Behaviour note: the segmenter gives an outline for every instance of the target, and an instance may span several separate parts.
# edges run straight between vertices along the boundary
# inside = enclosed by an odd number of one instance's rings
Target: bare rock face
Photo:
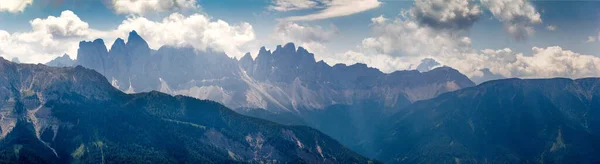
[[[164,46],[156,50],[151,50],[148,45],[136,32],[132,30],[126,43],[118,38],[107,53],[103,44],[83,42],[78,53],[83,60],[78,59],[76,64],[96,70],[106,76],[114,87],[127,93],[149,92],[155,90],[174,95],[185,95],[219,102],[241,113],[286,124],[304,123],[333,136],[345,144],[366,143],[365,139],[373,136],[352,139],[336,137],[355,136],[361,130],[349,130],[341,134],[333,134],[336,128],[323,125],[331,116],[326,117],[327,110],[341,106],[361,107],[341,111],[344,116],[357,116],[352,118],[332,119],[337,121],[348,120],[352,123],[332,122],[344,129],[363,129],[378,128],[382,119],[417,101],[429,99],[450,91],[473,86],[473,82],[459,72],[449,67],[438,67],[427,72],[411,71],[398,71],[390,73],[384,73],[379,70],[360,63],[352,65],[339,64],[331,66],[322,61],[316,61],[314,55],[303,48],[290,43],[271,50],[262,47],[255,59],[248,53],[239,60],[229,58],[223,53],[211,50],[199,51],[189,47],[180,47]],[[360,118],[359,115],[369,115],[369,119]],[[336,109],[331,113],[338,113]]]
[[[102,41],[81,42],[77,64],[96,70],[106,76],[119,90],[131,92],[140,92],[160,90],[170,94],[181,94],[220,102],[231,108],[262,108],[275,113],[287,112],[298,113],[325,108],[332,105],[348,105],[371,101],[377,101],[390,111],[419,100],[432,98],[442,93],[475,85],[467,77],[450,68],[444,67],[421,73],[417,71],[402,71],[386,74],[374,68],[370,68],[363,64],[330,66],[321,61],[316,62],[313,54],[301,47],[297,47],[292,43],[277,47],[274,51],[269,51],[263,46],[254,60],[249,53],[239,60],[232,59],[223,54],[209,50],[202,52],[189,48],[180,48],[165,46],[156,51],[149,48],[147,42],[132,30],[126,43],[121,39],[117,39],[108,53]],[[424,89],[426,93],[419,93],[416,88]]]
[[[369,160],[349,150],[327,136],[313,129],[297,126],[284,126],[270,122],[238,114],[215,102],[180,96],[175,97],[157,92],[143,93],[131,95],[125,94],[113,87],[105,77],[93,70],[81,67],[50,67],[42,65],[18,64],[12,63],[0,58],[0,116],[0,160],[11,163],[119,163],[141,160],[154,163],[205,163],[209,162],[226,163],[248,162],[253,163],[367,163]]]

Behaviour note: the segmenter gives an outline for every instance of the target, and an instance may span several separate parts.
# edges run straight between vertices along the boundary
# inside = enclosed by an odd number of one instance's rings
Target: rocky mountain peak
[[[128,38],[128,43],[127,41],[126,46],[131,47],[137,47],[141,46],[141,47],[149,49],[149,46],[147,42],[134,30],[130,32]]]
[[[92,42],[87,41],[83,41],[79,43],[78,55],[77,64],[86,66],[88,68],[94,69],[100,72],[104,72],[105,68],[104,64],[108,57],[108,52],[103,40],[101,39],[97,39]]]
[[[242,63],[250,63],[254,60],[253,59],[250,53],[246,53],[239,61]]]
[[[258,55],[268,55],[266,54],[270,55],[271,53],[271,51],[270,50],[266,50],[266,49],[264,46],[260,48]]]
[[[79,44],[79,49],[85,48],[86,49],[90,48],[88,49],[102,50],[107,51],[103,40],[101,39],[97,39],[93,41],[81,41]]]
[[[111,51],[115,50],[116,49],[124,49],[126,45],[123,39],[119,38],[117,38],[114,42],[112,46],[111,47]]]
[[[7,64],[9,61],[0,56],[0,64]]]
[[[282,50],[282,51],[287,52],[296,52],[296,47],[294,43],[290,42],[290,43],[285,44]]]
[[[441,66],[443,67],[438,67],[431,70],[427,72],[424,72],[423,75],[427,78],[434,80],[440,81],[444,81],[452,80],[457,84],[460,86],[464,87],[473,86],[476,84],[472,81],[466,76],[455,69],[447,66]]]
[[[56,58],[44,64],[46,65],[56,67],[66,67],[73,66],[75,63],[75,61],[70,58],[68,54],[63,54],[65,55]]]

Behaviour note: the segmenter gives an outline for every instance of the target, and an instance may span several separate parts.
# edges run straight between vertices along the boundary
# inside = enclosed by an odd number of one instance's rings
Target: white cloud
[[[586,39],[586,43],[591,43],[596,41],[596,37],[594,36],[588,36],[587,41]]]
[[[550,25],[545,28],[549,31],[553,31],[557,30],[557,26],[553,25]]]
[[[534,6],[529,2],[525,0],[481,0],[482,4],[488,8],[495,17],[499,20],[504,23],[504,27],[506,31],[512,35],[514,39],[519,40],[525,39],[529,36],[533,35],[535,32],[533,25],[542,23],[541,15],[537,12]]]
[[[564,50],[558,46],[554,46],[552,47],[540,48],[536,47],[532,48],[533,51],[533,55],[524,55],[520,53],[515,54],[511,52],[504,52],[508,58],[498,57],[499,58],[490,59],[486,64],[491,65],[490,71],[499,73],[504,76],[509,77],[539,78],[558,77],[563,77],[578,78],[594,76],[600,76],[600,58],[593,56],[576,53],[568,50]],[[484,52],[485,55],[488,52]]]
[[[468,30],[474,21],[478,19],[480,12],[477,6],[470,1],[457,0],[448,2],[450,5],[444,5],[435,1],[418,1],[412,9],[408,12],[403,12],[402,18],[389,19],[382,16],[371,19],[372,23],[371,26],[374,36],[364,39],[356,51],[349,51],[345,53],[335,55],[336,59],[331,59],[328,61],[337,61],[345,63],[361,62],[373,67],[378,68],[385,72],[389,72],[401,69],[409,69],[417,66],[423,58],[431,58],[435,60],[439,58],[450,58],[459,59],[461,54],[475,52],[470,46],[472,42],[470,38],[463,35],[460,31]],[[434,5],[428,7],[424,5]]]
[[[444,0],[418,0],[415,2],[415,6],[410,9],[410,13],[413,19],[420,24],[423,25],[438,29],[446,29],[461,30],[470,29],[475,22],[478,21],[480,16],[482,12],[479,7],[480,6],[474,4],[473,0],[450,0],[452,1]]]
[[[290,40],[294,42],[325,42],[329,41],[332,37],[338,33],[337,29],[333,25],[331,30],[326,30],[319,26],[311,26],[301,25],[296,23],[290,22],[280,22],[275,28],[274,37],[279,38],[283,40]]]
[[[319,8],[323,8],[323,9],[315,13],[299,16],[294,16],[285,18],[285,20],[292,21],[306,21],[326,19],[336,17],[346,16],[362,12],[379,7],[382,3],[377,0],[313,0],[317,5],[312,6],[310,5],[306,5],[301,8],[297,6],[292,7],[288,7],[288,9],[302,9]],[[298,4],[304,4],[309,3],[306,1],[296,1],[301,3],[295,3]],[[291,0],[284,0],[287,2],[291,2]],[[275,1],[277,5],[278,1]],[[280,6],[282,9],[285,8]]]
[[[374,36],[364,39],[357,51],[349,51],[343,54],[339,54],[330,60],[345,63],[362,62],[386,72],[401,69],[407,69],[419,64],[423,58],[430,58],[437,61],[442,65],[446,65],[455,68],[469,77],[481,77],[485,75],[484,69],[490,73],[507,77],[537,78],[546,77],[563,77],[578,78],[590,76],[600,76],[600,58],[588,55],[579,54],[571,51],[565,50],[558,46],[542,48],[534,47],[531,54],[516,53],[507,48],[498,50],[485,49],[480,52],[471,47],[471,40],[462,31],[469,28],[452,28],[457,26],[442,26],[451,28],[441,28],[432,26],[431,22],[443,22],[451,17],[437,16],[428,16],[437,20],[419,21],[421,17],[411,14],[403,18],[388,19],[382,16],[371,19]],[[435,8],[439,11],[451,11],[440,7],[448,7],[443,5],[429,7],[417,6],[419,8]],[[513,16],[502,16],[502,20],[513,19],[524,19],[522,18],[512,18],[522,14],[517,13],[509,13]],[[535,12],[530,20],[538,19]],[[533,24],[525,24],[525,26],[517,25],[522,28]],[[425,3],[431,5],[437,5],[434,3]],[[519,20],[514,23],[523,23]],[[504,23],[512,23],[510,20]]]
[[[284,11],[301,10],[308,9],[317,8],[319,4],[319,2],[315,0],[274,0],[273,5],[269,6],[269,9],[279,11]]]
[[[267,39],[261,41],[261,44],[266,45],[282,45],[287,43],[292,42],[299,46],[303,47],[309,51],[309,52],[314,53],[317,60],[322,59],[325,55],[330,53],[325,44],[329,42],[333,37],[337,36],[339,32],[337,28],[332,25],[328,28],[324,28],[320,26],[315,26],[307,24],[300,24],[292,22],[287,21],[283,21],[278,23],[275,27],[273,31]]]
[[[351,50],[343,53],[335,54],[332,56],[325,56],[323,60],[329,64],[329,65],[333,65],[339,63],[343,63],[349,65],[358,63],[362,63],[366,64],[370,67],[377,68],[383,72],[389,73],[398,70],[403,70],[408,69],[413,65],[409,64],[417,61],[415,59],[407,58],[395,57],[383,54],[373,54],[369,55]]]
[[[25,8],[33,3],[33,0],[0,0],[0,12],[7,12],[14,13],[23,12]]]
[[[125,20],[118,27],[116,32],[118,36],[124,36],[131,31],[134,30],[147,41],[151,48],[156,49],[163,45],[188,46],[190,45],[200,50],[205,50],[210,49],[224,52],[230,56],[235,56],[240,57],[244,55],[244,52],[240,51],[241,46],[255,39],[255,34],[252,26],[248,23],[244,22],[234,25],[232,25],[222,20],[214,20],[205,15],[199,14],[194,14],[187,17],[181,14],[174,13],[160,21],[154,21],[141,17],[131,17]]]
[[[372,18],[371,20],[373,25],[382,24],[386,23],[388,21],[387,17],[386,19],[383,15],[378,16],[380,17]]]
[[[42,19],[40,18],[30,21],[33,30],[25,32],[10,33],[0,30],[0,55],[7,59],[18,57],[22,62],[31,63],[43,63],[66,53],[74,57],[77,55],[78,43],[83,40],[91,40],[102,37],[109,48],[115,38],[119,37],[126,38],[130,31],[135,30],[147,41],[152,48],[157,49],[163,45],[185,46],[190,45],[200,50],[205,50],[210,49],[224,52],[231,56],[243,56],[241,48],[247,43],[255,39],[255,35],[252,26],[248,23],[243,23],[231,25],[224,21],[220,20],[213,20],[206,15],[196,14],[187,17],[177,13],[172,14],[161,21],[152,21],[140,16],[133,16],[126,19],[116,29],[103,31],[90,28],[88,24],[80,19],[76,14],[67,10],[62,12],[59,17],[51,16]]]
[[[600,76],[600,58],[588,55],[584,55],[565,50],[560,47],[534,48],[532,55],[525,55],[521,53],[515,53],[509,48],[497,50],[486,49],[478,53],[470,46],[470,38],[458,35],[453,35],[448,32],[434,30],[428,27],[424,27],[412,21],[398,19],[389,23],[377,23],[374,29],[376,36],[363,40],[362,48],[367,49],[358,53],[347,54],[343,56],[337,56],[342,60],[362,62],[385,71],[401,69],[407,69],[407,66],[418,64],[422,58],[432,58],[443,65],[450,66],[460,71],[469,77],[480,77],[484,75],[481,69],[488,68],[493,73],[508,77],[538,78],[543,77],[564,77],[577,78],[591,76]],[[369,50],[375,50],[377,55],[369,55]]]
[[[57,56],[67,53],[73,56],[77,50],[78,42],[85,39],[90,39],[94,30],[90,29],[88,23],[83,21],[71,11],[65,9],[59,17],[49,16],[46,18],[38,18],[31,21],[30,22],[32,29],[31,31],[13,33],[11,34],[5,31],[0,32],[1,33],[0,40],[0,52],[4,52],[1,55],[7,58],[11,58],[18,57],[22,62],[35,63],[39,63],[48,61]]]
[[[464,51],[464,47],[469,47],[471,43],[470,38],[456,35],[450,32],[436,30],[430,27],[422,26],[418,23],[410,20],[395,19],[394,21],[379,21],[386,18],[378,17],[380,18],[374,19],[373,30],[375,37],[366,38],[362,42],[362,47],[375,50],[378,53],[389,54],[393,54],[397,56],[422,56],[452,53]]]
[[[37,18],[29,22],[34,30],[32,31],[37,31],[47,33],[52,35],[50,36],[59,37],[84,36],[88,34],[89,27],[88,23],[83,21],[76,15],[71,11],[67,10],[63,11],[59,17],[49,16],[45,19]]]
[[[196,4],[196,0],[112,0],[112,4],[114,9],[116,13],[121,14],[138,14],[143,15],[148,13],[157,12],[179,11],[196,9],[200,7]]]

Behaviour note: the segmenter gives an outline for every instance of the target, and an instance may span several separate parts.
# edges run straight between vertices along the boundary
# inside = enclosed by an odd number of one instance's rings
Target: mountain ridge
[[[379,138],[383,149],[377,158],[389,163],[412,163],[417,161],[437,163],[452,162],[459,160],[463,162],[479,162],[484,161],[495,163],[531,162],[536,163],[592,163],[600,161],[595,155],[599,152],[600,122],[598,118],[600,106],[600,78],[590,78],[574,79],[562,78],[540,79],[523,79],[513,78],[486,82],[477,86],[443,94],[433,99],[416,102],[390,118],[389,125]]]
[[[78,59],[76,64],[96,70],[106,76],[113,86],[127,93],[149,92],[155,90],[173,95],[185,95],[218,102],[241,113],[287,125],[301,123],[318,129],[332,136],[345,145],[362,154],[371,154],[377,149],[362,150],[366,141],[374,138],[371,134],[361,135],[356,134],[369,132],[379,126],[385,118],[415,101],[433,98],[443,93],[475,85],[470,79],[456,70],[448,67],[438,67],[428,72],[410,71],[398,71],[387,73],[360,63],[350,65],[342,64],[329,65],[323,61],[316,61],[314,55],[302,47],[298,47],[293,43],[278,46],[274,51],[261,47],[255,59],[248,53],[238,60],[230,58],[224,53],[212,50],[202,51],[189,47],[163,46],[156,50],[150,49],[145,41],[133,30],[127,42],[122,39],[117,39],[108,53],[104,44],[99,44],[102,40],[95,40],[96,44],[83,42],[77,53],[83,60]],[[368,119],[358,117],[358,113],[369,115]],[[333,119],[333,114],[345,117]],[[336,134],[341,128],[344,133]],[[343,136],[361,136],[356,138]],[[340,125],[335,127],[329,125]]]
[[[308,127],[296,126],[285,126],[260,119],[241,115],[214,101],[200,100],[186,96],[172,96],[155,91],[146,93],[126,94],[111,86],[107,79],[96,71],[79,66],[75,67],[49,67],[38,64],[15,64],[0,58],[0,106],[0,133],[0,161],[6,162],[45,163],[85,163],[141,161],[156,163],[233,163],[258,162],[355,163],[364,163],[373,162],[344,147],[326,135]]]
[[[401,86],[394,91],[396,95],[404,95],[389,101],[389,108],[396,108],[394,101],[413,101],[435,97],[440,93],[475,85],[468,78],[457,71],[432,71],[428,73],[439,72],[438,77],[447,77],[440,81],[434,81],[440,78],[420,78],[423,85],[431,85],[429,93],[415,93],[417,89],[405,92],[403,88],[417,87],[422,85],[399,77],[405,73],[414,74],[415,78],[419,78],[420,74],[403,71],[385,73],[360,63],[350,65],[338,64],[331,66],[321,61],[316,61],[313,54],[301,47],[297,47],[292,43],[280,45],[273,51],[261,47],[257,56],[253,59],[249,53],[239,60],[232,59],[221,53],[216,52],[202,52],[183,47],[164,46],[156,50],[151,50],[145,41],[133,30],[129,36],[127,44],[123,39],[117,38],[111,49],[106,52],[102,40],[95,40],[91,43],[82,41],[78,54],[82,60],[77,60],[77,64],[97,70],[115,83],[120,90],[134,92],[160,90],[172,94],[180,94],[218,101],[232,108],[248,107],[253,108],[262,108],[274,112],[286,111],[295,112],[302,110],[318,109],[337,104],[352,104],[353,99],[362,99],[357,97],[341,95],[341,92],[351,91],[355,88],[363,88],[367,89],[380,86],[394,87],[389,84],[399,80],[416,86]],[[302,95],[294,95],[294,89],[289,87],[298,77],[300,89],[304,90]],[[224,87],[224,83],[235,83],[238,87]],[[202,84],[197,81],[213,80],[212,84]],[[223,78],[234,79],[233,82],[218,81]],[[452,87],[446,87],[446,82],[453,83],[457,83]],[[376,91],[368,91],[370,95],[377,95]],[[213,63],[223,63],[217,66]]]

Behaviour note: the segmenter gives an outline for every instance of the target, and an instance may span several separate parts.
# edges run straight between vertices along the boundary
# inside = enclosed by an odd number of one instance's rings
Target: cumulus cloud
[[[475,22],[478,21],[482,12],[479,6],[474,4],[474,2],[470,0],[418,0],[415,2],[415,6],[410,9],[410,13],[413,19],[420,24],[439,29],[444,29],[461,30],[470,29]]]
[[[291,40],[297,42],[325,42],[329,41],[332,37],[338,33],[337,27],[333,26],[332,25],[331,30],[326,30],[320,26],[315,26],[301,25],[296,23],[290,22],[280,22],[275,28],[275,37],[280,38],[283,40]]]
[[[255,35],[253,27],[248,23],[244,22],[234,25],[228,23],[222,20],[214,20],[205,15],[199,14],[195,14],[187,16],[178,13],[174,13],[160,21],[153,21],[143,17],[131,17],[125,20],[118,27],[116,32],[120,36],[125,36],[129,31],[136,30],[149,44],[152,48],[156,49],[163,45],[188,46],[192,46],[200,50],[205,50],[210,49],[224,52],[230,56],[235,56],[240,57],[244,54],[238,49],[244,44],[255,39]]]
[[[484,79],[486,75],[492,74],[497,77],[543,78],[560,77],[578,78],[594,76],[600,76],[600,58],[593,56],[576,53],[569,50],[565,50],[558,46],[554,46],[544,48],[532,47],[532,53],[528,55],[521,53],[517,53],[508,48],[496,50],[489,49],[485,49],[478,53],[465,53],[450,55],[445,55],[437,56],[436,60],[442,64],[454,67],[471,78],[478,79]]]
[[[112,0],[112,6],[117,14],[138,14],[143,15],[148,13],[157,12],[177,11],[197,9],[199,7],[196,3],[196,0]]]
[[[65,53],[74,54],[77,49],[77,44],[80,40],[89,39],[94,30],[90,29],[88,23],[83,21],[71,11],[65,10],[57,17],[53,16],[49,16],[46,18],[37,18],[29,22],[33,30],[25,32],[10,33],[0,30],[0,55],[8,58],[18,57],[21,61],[33,63],[42,63]]]
[[[274,31],[270,35],[268,39],[264,44],[271,45],[282,45],[288,42],[294,42],[295,44],[303,47],[314,54],[317,59],[321,59],[324,55],[330,53],[326,47],[328,46],[324,45],[329,42],[333,37],[337,36],[339,32],[337,28],[332,25],[328,28],[324,28],[320,26],[305,24],[300,24],[292,22],[287,21],[283,21],[278,23],[275,27]]]
[[[372,25],[382,24],[386,23],[389,19],[384,17],[383,15],[378,16],[380,17],[376,17],[371,19],[372,23]]]
[[[74,13],[71,11],[67,10],[63,11],[59,17],[49,16],[45,19],[36,18],[30,22],[31,25],[34,31],[43,32],[49,34],[54,37],[63,37],[80,36],[84,36],[88,34],[89,27],[88,23],[83,21]]]
[[[5,12],[16,13],[23,12],[25,8],[33,3],[33,0],[0,0],[0,12]]]
[[[529,2],[525,0],[481,0],[481,3],[489,9],[494,16],[494,17],[503,22],[505,30],[512,35],[514,39],[519,40],[525,39],[529,36],[533,35],[535,32],[533,25],[542,23],[541,15],[536,10],[534,6]]]
[[[381,16],[371,19],[371,25],[373,36],[363,39],[362,44],[358,47],[356,51],[349,51],[343,54],[336,54],[337,60],[345,63],[362,62],[370,66],[378,68],[385,72],[403,69],[409,69],[413,66],[419,64],[423,58],[440,58],[449,57],[457,59],[458,55],[466,53],[473,53],[474,51],[471,47],[472,42],[470,38],[463,35],[462,31],[468,30],[474,21],[478,19],[480,12],[479,8],[470,1],[464,1],[460,0],[446,2],[453,5],[442,5],[442,1],[422,1],[416,2],[414,6],[409,11],[403,12],[402,17],[388,18]]]
[[[274,6],[269,7],[281,11],[308,9],[323,8],[318,12],[306,15],[288,17],[284,20],[293,21],[306,21],[326,19],[336,17],[346,16],[362,12],[379,7],[382,3],[377,0],[276,0]],[[285,4],[287,5],[277,5],[278,4]],[[284,2],[286,3],[279,3]]]
[[[451,20],[441,14],[434,14],[429,11],[420,13],[428,13],[430,21],[422,21],[425,14],[413,14],[418,10],[434,8],[438,11],[454,11],[443,7],[452,7],[448,5],[438,5],[434,3],[426,3],[420,2],[415,3],[414,7],[402,17],[393,19],[380,16],[372,19],[373,36],[364,39],[357,50],[337,55],[335,59],[330,60],[346,63],[361,62],[388,72],[400,69],[407,69],[422,62],[423,58],[435,59],[437,64],[453,67],[473,79],[486,80],[503,77],[542,78],[551,77],[563,77],[578,78],[592,76],[600,76],[600,58],[573,52],[557,46],[542,48],[536,47],[532,48],[532,53],[525,54],[515,52],[508,48],[495,50],[489,49],[478,51],[471,46],[471,40],[462,31],[469,28],[468,26],[449,25],[439,26],[445,20]],[[500,19],[512,26],[527,28],[531,26],[533,22],[541,22],[539,15],[533,8],[526,9],[528,12],[504,9],[505,8],[515,8],[514,4],[505,4],[499,12],[495,12]],[[528,20],[529,24],[514,19],[524,19]],[[451,4],[460,4],[461,0],[447,3]],[[518,9],[524,5],[516,5]],[[419,5],[433,5],[428,7]],[[497,2],[485,2],[489,3],[499,3]],[[529,15],[526,18],[522,15]],[[597,37],[592,37],[595,41]]]
[[[471,43],[470,38],[456,35],[450,32],[440,31],[430,27],[421,25],[417,22],[410,20],[396,19],[392,21],[380,21],[388,18],[384,18],[380,17],[376,19],[373,19],[373,23],[372,27],[375,37],[366,38],[362,41],[362,45],[364,48],[376,50],[377,53],[390,54],[398,56],[424,56],[448,53],[454,53],[464,51],[466,47],[470,47]]]
[[[499,62],[496,66],[489,69],[493,72],[497,72],[504,76],[509,77],[541,78],[550,77],[567,77],[578,78],[594,76],[600,76],[600,58],[593,56],[576,53],[569,50],[564,50],[558,46],[551,46],[553,47],[540,48],[536,47],[532,48],[533,54],[531,55],[523,55],[522,53],[512,54],[506,56],[512,56],[508,59],[502,58],[498,58],[489,62]]]
[[[161,21],[152,21],[140,16],[135,16],[129,17],[120,24],[116,29],[106,30],[99,30],[90,28],[87,22],[83,21],[73,12],[67,10],[62,12],[60,16],[49,16],[46,18],[40,18],[30,21],[32,31],[11,33],[0,30],[0,55],[8,59],[18,57],[21,61],[29,63],[43,63],[66,53],[74,57],[76,54],[79,42],[83,40],[91,40],[102,37],[109,48],[112,41],[118,37],[126,38],[130,31],[135,30],[147,41],[152,48],[157,49],[163,45],[186,46],[192,46],[199,50],[211,50],[224,52],[231,56],[242,56],[243,54],[240,48],[247,43],[255,39],[253,27],[248,23],[241,23],[233,25],[221,20],[214,20],[206,15],[196,14],[187,17],[177,13],[172,14]]]

